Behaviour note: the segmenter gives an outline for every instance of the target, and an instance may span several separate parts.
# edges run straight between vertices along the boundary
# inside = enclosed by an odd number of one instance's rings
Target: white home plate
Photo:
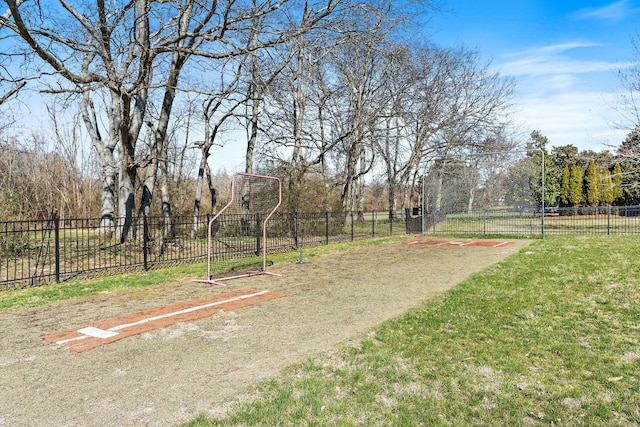
[[[88,327],[80,329],[76,330],[81,334],[93,337],[105,339],[118,335],[118,332],[116,332],[105,330],[95,327]]]

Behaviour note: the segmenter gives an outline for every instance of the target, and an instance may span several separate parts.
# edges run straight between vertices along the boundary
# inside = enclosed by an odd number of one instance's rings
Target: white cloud
[[[523,55],[530,54],[551,55],[556,54],[575,49],[579,48],[583,48],[594,47],[600,46],[600,44],[591,42],[572,42],[568,43],[562,43],[545,46],[539,48],[529,49],[524,51],[519,54]]]
[[[580,48],[598,47],[600,45],[593,43],[576,42],[552,45],[534,49],[527,50],[513,54],[507,56],[510,59],[500,65],[501,74],[508,76],[527,76],[580,74],[593,72],[610,71],[620,68],[620,64],[604,61],[587,61],[574,59],[565,53]]]
[[[541,56],[539,57],[529,57],[503,64],[500,68],[503,75],[510,76],[558,75],[579,74],[594,72],[608,71],[612,71],[619,68],[618,64],[602,61],[585,61],[562,58],[547,57]]]
[[[619,145],[627,133],[613,127],[612,123],[618,119],[618,113],[611,107],[618,96],[611,87],[616,87],[614,70],[631,65],[605,61],[585,59],[585,49],[597,48],[602,45],[589,42],[575,42],[571,43],[557,44],[517,52],[503,57],[503,61],[496,64],[501,74],[516,78],[518,86],[518,111],[515,118],[521,123],[520,128],[531,130],[537,129],[550,139],[552,146],[572,144],[582,150],[589,149],[597,151],[607,150]]]
[[[606,144],[618,144],[619,136],[611,126],[612,116],[611,102],[604,101],[610,97],[606,88],[615,77],[613,70],[619,68],[619,64],[603,61],[591,61],[573,58],[571,54],[576,50],[600,46],[594,43],[577,42],[546,46],[519,52],[506,57],[507,61],[497,65],[501,74],[517,78],[519,111],[517,115],[522,124],[522,128],[530,130],[537,129],[550,138],[552,145],[562,145],[573,144],[582,149],[602,150],[607,148],[594,146]]]
[[[629,0],[621,0],[599,8],[584,8],[577,11],[571,15],[576,19],[581,19],[585,20],[592,19],[606,21],[610,23],[618,23],[631,16],[640,12],[640,8],[634,8],[631,4]]]
[[[627,131],[616,129],[610,124],[616,119],[616,113],[610,106],[616,94],[604,94],[595,92],[561,92],[554,95],[544,97],[532,95],[521,98],[518,116],[524,128],[532,130],[537,129],[550,139],[551,146],[558,146],[572,144],[582,149],[590,149],[596,151],[608,150],[613,146],[618,146],[625,136]]]

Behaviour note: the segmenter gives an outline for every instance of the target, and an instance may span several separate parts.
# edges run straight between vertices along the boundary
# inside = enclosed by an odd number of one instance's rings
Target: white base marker
[[[92,337],[106,339],[118,335],[118,332],[106,330],[91,326],[77,330],[80,333]]]

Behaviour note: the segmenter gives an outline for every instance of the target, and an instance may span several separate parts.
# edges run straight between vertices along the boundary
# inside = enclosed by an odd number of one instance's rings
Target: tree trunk
[[[163,225],[163,237],[173,238],[174,234],[171,206],[171,201],[168,183],[169,180],[167,159],[164,158],[159,161],[160,184],[160,188],[162,203]]]
[[[118,236],[120,243],[124,243],[131,229],[133,222],[135,207],[135,192],[136,166],[127,162],[121,165],[119,177],[118,206]]]
[[[388,204],[389,220],[392,221],[394,220],[395,206],[396,187],[394,183],[390,181],[389,180],[387,184],[388,188]]]
[[[440,212],[442,205],[442,193],[443,179],[443,175],[441,171],[438,171],[437,176],[436,186],[435,193],[436,191],[435,197],[435,201],[434,208],[435,212]]]
[[[103,165],[102,170],[102,177],[103,187],[101,201],[101,208],[99,232],[101,235],[106,234],[110,235],[114,232],[115,220],[114,216],[115,210],[116,188],[116,175],[117,175],[112,152],[111,155],[111,159],[114,163],[109,164],[109,160],[101,157],[101,161]]]
[[[152,199],[158,172],[158,165],[159,155],[155,139],[148,133],[148,143],[150,154],[150,161],[145,170],[145,177],[142,186],[142,192],[140,204],[139,221],[140,230],[142,230],[143,220],[143,216],[149,217],[150,213]]]
[[[200,209],[204,183],[205,168],[206,166],[208,154],[203,150],[199,165],[197,181],[196,182],[196,189],[194,201],[194,207],[192,219],[192,233],[191,231],[192,238],[195,238],[197,234],[199,223]]]
[[[354,201],[353,198],[353,190],[355,178],[354,179],[354,174],[351,170],[351,166],[348,165],[342,192],[341,197],[342,206],[345,213],[347,213],[353,210]],[[350,163],[349,159],[347,162]]]
[[[364,173],[366,169],[366,163],[365,152],[363,149],[360,159],[360,173],[358,179],[358,183],[356,196],[356,200],[357,216],[358,222],[363,222],[364,220],[365,184]]]
[[[260,90],[255,83],[251,83],[250,86],[252,91],[251,112],[249,127],[249,137],[247,141],[247,146],[245,156],[245,173],[252,173],[253,169],[253,156],[257,139],[258,127],[258,120],[260,104],[260,97],[258,93]]]
[[[211,214],[215,214],[216,212],[216,207],[217,201],[216,190],[213,185],[213,183],[211,171],[209,166],[208,163],[205,166],[206,175],[207,175],[208,188],[210,193],[211,205]]]
[[[98,129],[98,124],[96,114],[92,100],[88,92],[84,92],[80,107],[83,122],[90,137],[92,146],[98,155],[102,166],[101,170],[102,176],[103,187],[101,199],[100,228],[99,234],[111,236],[115,229],[116,184],[117,174],[117,168],[114,153],[117,142],[117,138],[116,134],[110,132],[109,138],[106,142],[102,137]],[[112,99],[112,106],[118,106],[117,100]]]

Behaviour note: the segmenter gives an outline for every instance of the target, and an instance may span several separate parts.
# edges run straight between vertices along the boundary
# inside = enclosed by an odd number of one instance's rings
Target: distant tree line
[[[530,178],[527,184],[533,189],[531,193],[539,206],[542,201],[540,171],[536,175],[535,170],[541,171],[541,162],[544,157],[545,181],[545,206],[567,208],[632,205],[640,205],[640,128],[636,127],[618,147],[610,151],[595,152],[590,150],[581,151],[573,145],[556,146],[549,150],[549,140],[539,131],[532,131],[528,145],[529,151],[528,158],[533,160],[533,172],[529,171]],[[524,160],[513,168],[512,173],[522,168],[528,162]],[[513,191],[518,192],[517,185]]]

